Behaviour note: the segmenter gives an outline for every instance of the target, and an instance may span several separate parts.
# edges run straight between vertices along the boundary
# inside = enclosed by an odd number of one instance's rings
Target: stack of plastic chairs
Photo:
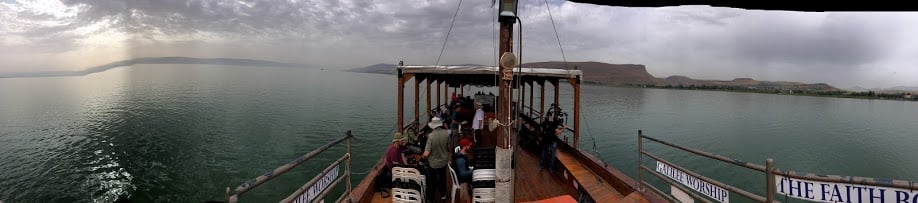
[[[420,173],[417,169],[413,168],[397,167],[392,167],[392,178],[393,186],[392,190],[393,198],[393,202],[406,203],[418,203],[423,202],[425,193],[424,189],[426,184],[425,176]]]
[[[495,201],[495,185],[496,181],[495,158],[495,152],[493,147],[487,147],[485,148],[478,148],[474,149],[473,155],[475,158],[473,165],[475,166],[472,176],[472,199],[473,203],[486,203]]]
[[[496,189],[494,188],[475,188],[472,193],[473,197],[473,203],[494,203],[496,198]]]

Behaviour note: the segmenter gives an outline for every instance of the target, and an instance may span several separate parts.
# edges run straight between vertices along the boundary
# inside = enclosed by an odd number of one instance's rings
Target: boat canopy
[[[482,85],[489,86],[495,86],[499,72],[499,68],[494,66],[397,66],[398,74],[409,74],[422,79],[430,79],[447,82],[451,86],[456,86],[462,84]],[[524,68],[513,68],[515,79],[520,79],[524,82],[543,82],[545,81],[556,82],[560,80],[564,80],[580,82],[582,74],[582,70],[575,70],[547,68]]]

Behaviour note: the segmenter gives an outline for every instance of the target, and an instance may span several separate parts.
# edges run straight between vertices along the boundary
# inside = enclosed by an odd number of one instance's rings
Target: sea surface
[[[135,202],[182,202],[225,201],[225,191],[294,159],[351,131],[358,137],[353,143],[353,184],[358,183],[390,142],[396,116],[396,77],[391,75],[342,72],[337,70],[199,65],[136,65],[78,77],[18,78],[0,79],[0,200],[7,202],[113,202],[120,199]],[[581,146],[632,177],[637,177],[637,132],[682,145],[764,165],[766,158],[774,158],[776,167],[785,170],[911,180],[918,180],[918,102],[869,100],[727,92],[626,88],[584,85],[582,99],[583,104]],[[763,194],[764,174],[709,160],[645,141],[645,149],[702,174]],[[343,145],[335,147],[303,165],[242,196],[241,200],[263,202],[281,200],[345,152]],[[572,109],[568,86],[562,84],[561,108]],[[406,118],[411,118],[411,97],[406,98]],[[490,91],[479,87],[468,87],[465,92]],[[343,190],[339,186],[330,198],[336,198]],[[414,91],[410,84],[405,94]]]

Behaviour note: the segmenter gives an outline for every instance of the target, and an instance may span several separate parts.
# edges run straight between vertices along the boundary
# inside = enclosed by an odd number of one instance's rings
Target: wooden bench
[[[565,176],[565,178],[571,179],[566,176],[572,176],[577,186],[585,191],[592,197],[595,202],[619,202],[626,197],[620,193],[611,185],[603,180],[601,177],[590,170],[579,161],[575,155],[571,154],[571,152],[559,148],[557,151],[557,159],[567,170]]]

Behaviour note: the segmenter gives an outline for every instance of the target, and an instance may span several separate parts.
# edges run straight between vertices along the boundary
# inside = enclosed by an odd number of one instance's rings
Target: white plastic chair
[[[454,203],[457,197],[456,195],[461,186],[459,184],[458,178],[456,173],[454,169],[452,168],[450,163],[448,163],[447,166],[449,169],[451,176],[452,180],[451,199],[451,203]]]
[[[496,180],[496,169],[477,169],[473,171],[473,181],[495,180]]]
[[[392,193],[393,193],[392,197],[393,197],[392,201],[396,203],[422,203],[423,201],[421,194],[417,190],[409,189],[397,188],[393,188]]]
[[[473,203],[492,203],[496,201],[496,189],[494,188],[477,188],[473,190]]]

